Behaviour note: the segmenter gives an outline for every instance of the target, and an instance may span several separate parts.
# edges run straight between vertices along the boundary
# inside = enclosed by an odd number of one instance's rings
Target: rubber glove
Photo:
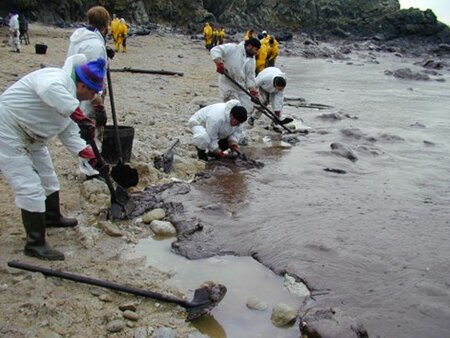
[[[216,63],[216,71],[221,74],[224,74],[225,72],[225,68],[224,63],[220,62],[218,63]]]
[[[232,152],[240,153],[239,152],[239,145],[237,144],[234,144],[230,145],[230,148]]]
[[[258,97],[259,95],[258,91],[255,89],[251,89],[250,92],[251,97],[251,101],[256,104],[261,104],[259,97]]]
[[[86,141],[88,142],[92,141],[95,137],[95,126],[94,122],[85,115],[84,114],[79,107],[70,115],[70,118],[76,123],[77,123],[80,129],[80,137]]]
[[[103,104],[93,105],[95,116],[96,126],[105,126],[107,122],[107,117],[105,108]]]

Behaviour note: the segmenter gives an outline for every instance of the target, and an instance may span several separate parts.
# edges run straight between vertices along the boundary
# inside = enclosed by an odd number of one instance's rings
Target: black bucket
[[[113,125],[108,125],[104,127],[102,150],[101,154],[107,163],[111,164],[115,164],[119,162],[120,158],[119,154],[119,150],[116,144],[116,138],[115,129]],[[118,130],[120,143],[124,162],[129,162],[131,157],[133,140],[134,136],[134,128],[127,126],[118,126]]]
[[[36,54],[46,54],[46,53],[48,46],[44,44],[35,44],[35,50]]]

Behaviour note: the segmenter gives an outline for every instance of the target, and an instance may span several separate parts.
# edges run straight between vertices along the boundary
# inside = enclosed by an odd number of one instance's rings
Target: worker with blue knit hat
[[[63,145],[74,155],[84,158],[95,168],[101,171],[109,168],[98,168],[92,148],[86,144],[95,138],[95,123],[80,110],[80,101],[91,100],[96,93],[102,89],[105,72],[105,59],[99,59],[87,63],[85,55],[77,54],[68,58],[62,68],[51,67],[37,70],[23,77],[3,92],[0,96],[0,171],[11,186],[15,194],[15,204],[21,209],[23,223],[27,235],[24,254],[47,260],[64,260],[64,254],[51,248],[45,239],[46,227],[75,227],[78,220],[62,216],[59,203],[59,194],[60,186],[47,145],[48,141],[55,136],[58,136]]]

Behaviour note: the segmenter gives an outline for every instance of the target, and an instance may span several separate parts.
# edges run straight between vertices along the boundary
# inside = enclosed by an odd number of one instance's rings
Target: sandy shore
[[[136,304],[139,317],[138,321],[126,320],[124,329],[114,337],[131,337],[138,328],[142,332],[164,327],[173,328],[181,338],[195,330],[189,323],[185,323],[186,313],[182,308],[128,295],[96,290],[91,287],[12,269],[7,267],[7,261],[15,260],[117,282],[182,297],[181,292],[164,285],[169,276],[146,266],[143,260],[126,261],[122,254],[130,244],[150,235],[149,227],[134,221],[114,223],[114,235],[105,225],[105,210],[110,200],[106,194],[87,197],[83,190],[84,177],[79,173],[77,161],[55,138],[49,145],[61,186],[62,208],[67,215],[78,217],[80,225],[74,229],[51,229],[47,235],[49,243],[66,254],[66,260],[62,262],[45,262],[24,256],[22,250],[25,243],[25,234],[21,221],[19,209],[14,206],[14,197],[8,185],[0,175],[0,201],[2,254],[0,260],[0,298],[3,304],[0,325],[0,335],[11,337],[99,337],[107,334],[106,325],[114,319],[124,319],[119,305],[125,302]],[[160,31],[148,36],[128,38],[128,53],[117,55],[111,63],[111,68],[133,68],[182,72],[185,76],[171,76],[123,73],[112,73],[116,108],[119,116],[119,124],[133,126],[136,132],[131,165],[139,170],[140,182],[136,190],[155,184],[169,182],[171,177],[189,181],[204,165],[195,159],[195,152],[184,126],[190,115],[199,107],[196,102],[220,102],[213,64],[201,41],[191,40],[187,37]],[[23,46],[21,54],[9,52],[6,28],[1,28],[2,44],[0,51],[0,92],[22,76],[39,68],[40,64],[63,65],[72,30],[55,28],[33,24],[30,28],[31,45]],[[181,140],[175,151],[174,170],[168,175],[153,168],[153,156],[162,153],[177,137]],[[34,43],[43,43],[49,46],[46,55],[35,54]]]

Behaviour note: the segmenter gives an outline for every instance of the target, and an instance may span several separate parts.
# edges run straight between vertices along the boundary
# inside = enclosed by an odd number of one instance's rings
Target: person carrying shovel
[[[70,43],[67,54],[67,57],[77,54],[84,54],[89,62],[101,58],[107,61],[115,56],[112,49],[105,46],[105,38],[108,33],[110,16],[108,11],[102,6],[94,6],[89,9],[87,13],[87,27],[78,28],[72,34],[70,38]],[[93,99],[89,101],[83,101],[80,107],[86,115],[94,121],[96,125],[96,134],[97,136],[96,143],[101,150],[102,146],[101,140],[103,135],[103,129],[107,122],[107,116],[104,104],[104,99],[106,94],[106,90],[102,90],[99,95],[95,95]],[[95,176],[99,173],[90,170],[87,159],[80,158],[80,171],[88,176]],[[106,84],[106,75],[104,81]]]
[[[46,142],[57,135],[63,144],[72,154],[88,159],[91,165],[101,172],[110,169],[106,167],[98,168],[93,151],[86,143],[92,141],[95,136],[95,126],[93,121],[84,114],[80,108],[80,101],[92,99],[96,93],[102,90],[106,63],[104,59],[87,62],[85,56],[78,54],[68,58],[62,68],[49,67],[35,71],[25,76],[4,91],[0,98],[0,170],[15,192],[15,203],[21,210],[23,224],[27,235],[24,254],[46,260],[64,260],[64,254],[50,247],[45,238],[47,227],[73,227],[77,225],[77,220],[62,216],[60,211],[59,194],[60,186]]]
[[[284,94],[284,90],[286,86],[286,76],[279,68],[275,67],[268,67],[259,73],[256,78],[256,84],[259,89],[259,92],[261,99],[262,104],[267,106],[270,103],[272,106],[275,115],[278,120],[281,120],[281,115],[283,107]],[[252,116],[249,117],[248,122],[249,126],[253,126],[256,119],[259,119],[262,113],[256,109]],[[274,123],[272,121],[272,127],[274,127]]]
[[[255,79],[255,56],[258,52],[261,46],[260,40],[251,37],[241,44],[229,43],[217,46],[211,49],[210,53],[211,57],[216,65],[216,70],[219,74],[219,90],[224,102],[226,102],[231,99],[238,99],[242,106],[244,106],[247,112],[253,111],[253,104],[249,97],[239,88],[230,81],[225,74],[232,78],[238,83],[249,90],[257,101],[258,95]]]
[[[208,161],[208,156],[219,159],[227,157],[236,157],[239,153],[239,147],[238,142],[242,135],[243,130],[242,125],[247,119],[247,110],[236,100],[231,100],[225,103],[219,103],[210,105],[203,108],[196,112],[188,121],[188,126],[193,134],[193,138],[197,151],[198,158],[204,161]],[[230,149],[232,151],[228,154],[223,151]]]

